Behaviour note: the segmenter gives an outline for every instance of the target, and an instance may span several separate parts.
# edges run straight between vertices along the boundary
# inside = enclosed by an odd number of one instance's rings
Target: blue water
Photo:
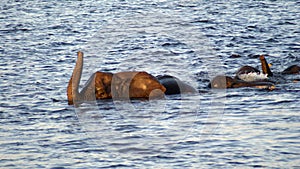
[[[300,3],[296,1],[210,1],[174,1],[170,0],[152,1],[92,1],[62,1],[58,0],[8,1],[4,0],[0,6],[0,144],[0,168],[254,168],[300,168],[300,83],[291,79],[300,79],[299,75],[288,76],[285,83],[276,85],[276,90],[270,91],[255,89],[210,90],[206,88],[209,80],[218,74],[233,75],[237,69],[243,65],[260,66],[258,56],[264,53],[274,72],[279,72],[293,64],[300,64]],[[154,75],[171,74],[189,83],[199,90],[199,94],[172,96],[161,100],[139,101],[104,101],[87,103],[78,108],[66,104],[66,87],[75,63],[77,50],[82,50],[85,55],[84,69],[81,86],[95,70],[116,72],[130,70],[144,70]]]

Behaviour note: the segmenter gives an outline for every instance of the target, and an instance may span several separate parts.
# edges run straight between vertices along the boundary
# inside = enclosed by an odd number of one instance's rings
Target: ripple
[[[299,83],[289,83],[278,85],[278,90],[270,91],[251,89],[230,89],[222,92],[208,90],[206,86],[211,78],[218,74],[233,75],[241,65],[261,66],[258,57],[263,53],[273,65],[272,70],[280,72],[290,65],[299,63],[299,31],[298,2],[258,2],[254,1],[214,2],[167,1],[154,2],[142,1],[130,2],[124,1],[96,2],[88,0],[83,3],[79,1],[68,3],[62,1],[44,2],[30,1],[2,2],[0,9],[0,53],[1,57],[0,66],[0,116],[1,167],[10,168],[104,168],[239,168],[247,167],[274,168],[297,168],[299,164]],[[136,101],[129,103],[117,103],[112,100],[98,101],[96,105],[87,105],[88,112],[79,113],[77,109],[67,105],[66,86],[74,66],[78,49],[85,52],[85,64],[82,84],[95,70],[116,72],[126,70],[145,70],[153,74],[170,74],[199,87],[200,95],[184,96],[171,96],[158,102]],[[288,80],[297,79],[296,75],[287,77]]]

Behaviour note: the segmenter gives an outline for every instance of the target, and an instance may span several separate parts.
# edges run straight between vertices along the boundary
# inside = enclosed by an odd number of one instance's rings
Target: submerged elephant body
[[[215,77],[211,82],[208,87],[213,88],[222,88],[220,89],[229,88],[252,87],[259,88],[274,89],[275,87],[275,83],[279,83],[281,81],[286,81],[282,74],[299,74],[300,70],[300,67],[296,65],[293,65],[284,70],[282,73],[277,74],[273,74],[268,63],[267,62],[266,58],[262,55],[259,57],[261,62],[262,73],[257,69],[253,67],[249,66],[244,66],[239,69],[236,73],[235,79],[228,76],[224,76],[220,75]]]
[[[216,76],[211,82],[208,87],[211,88],[223,89],[230,88],[236,88],[247,87],[251,87],[265,89],[269,89],[271,90],[275,88],[274,83],[265,81],[255,81],[249,82],[237,79],[232,78],[228,76],[218,75],[220,76]]]
[[[97,99],[107,99],[114,98],[118,99],[131,98],[144,98],[163,97],[166,88],[162,85],[159,82],[156,78],[146,72],[121,72],[117,73],[97,72],[93,74],[80,92],[78,90],[82,72],[83,64],[83,52],[78,52],[78,58],[74,70],[67,87],[68,104],[74,104],[74,102],[90,101]]]
[[[68,104],[72,104],[87,101],[91,101],[97,99],[121,99],[144,98],[148,99],[151,98],[161,98],[165,95],[188,93],[197,93],[196,89],[175,77],[167,75],[162,75],[155,77],[146,72],[122,72],[116,73],[102,72],[98,71],[93,74],[84,86],[81,91],[78,90],[81,77],[83,65],[83,53],[78,51],[78,58],[67,88]],[[207,87],[214,88],[219,88],[223,89],[228,88],[250,87],[261,88],[272,90],[275,88],[274,82],[269,80],[268,77],[275,78],[264,56],[260,56],[261,65],[262,69],[262,73],[257,69],[250,66],[243,66],[236,72],[236,76],[232,78],[228,76],[216,76]],[[283,71],[281,74],[299,74],[300,70],[300,67],[296,65],[292,65]],[[254,74],[255,78],[251,79],[252,77],[248,78]],[[258,78],[256,76],[258,75],[262,75]]]
[[[158,76],[157,77],[158,81],[166,88],[165,94],[168,95],[176,94],[187,93],[195,93],[197,92],[195,88],[194,88],[188,84],[173,76],[167,75],[160,75]]]
[[[151,75],[146,72],[120,72],[115,74],[114,75],[112,81],[111,89],[112,91],[112,97],[115,98],[119,99],[134,98],[159,98],[163,97],[164,93],[167,89],[161,84],[159,82],[155,77]]]
[[[157,97],[161,97],[161,93],[156,93],[153,91],[157,89],[163,92],[167,90],[151,75],[146,72],[121,72],[113,74],[114,73],[100,72],[99,71],[95,73],[95,91],[96,99],[109,99],[113,98],[117,99],[134,98],[142,98]]]

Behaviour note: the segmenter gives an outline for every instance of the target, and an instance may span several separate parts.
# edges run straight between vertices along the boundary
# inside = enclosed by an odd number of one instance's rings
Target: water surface
[[[263,53],[271,64],[274,72],[281,72],[287,67],[300,62],[299,1],[221,1],[217,2],[197,1],[93,1],[48,1],[34,0],[32,1],[4,1],[0,6],[0,54],[1,58],[0,65],[0,134],[0,168],[7,168],[196,168],[300,168],[300,122],[300,82],[293,83],[292,79],[300,79],[299,75],[286,77],[285,83],[276,85],[276,90],[272,91],[253,89],[210,90],[205,87],[211,78],[218,74],[226,74],[232,76],[241,65],[249,65],[259,68],[259,55]],[[103,101],[83,105],[79,108],[67,105],[66,94],[66,87],[76,60],[76,53],[79,49],[85,53],[85,64],[82,85],[95,70],[116,72],[130,70],[144,70],[154,75],[171,74],[189,83],[199,90],[199,94],[167,97],[163,100],[122,102],[118,101]]]

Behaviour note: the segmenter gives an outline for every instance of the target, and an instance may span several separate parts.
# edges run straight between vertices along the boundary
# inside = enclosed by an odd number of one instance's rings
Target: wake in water
[[[249,72],[251,73],[243,74],[238,75],[239,79],[243,80],[247,82],[259,81],[263,81],[268,79],[268,75],[266,74],[254,72]]]

